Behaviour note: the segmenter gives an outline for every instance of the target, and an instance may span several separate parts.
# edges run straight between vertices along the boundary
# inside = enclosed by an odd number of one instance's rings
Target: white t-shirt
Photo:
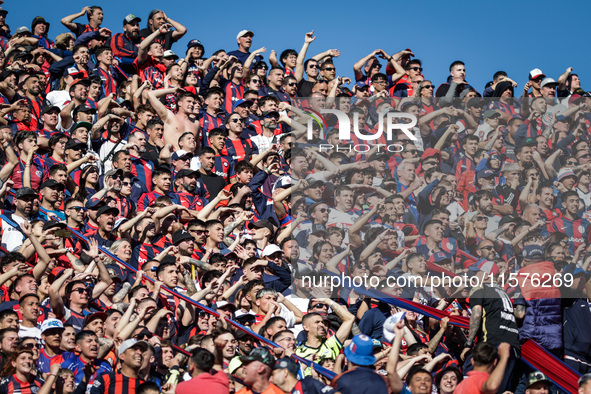
[[[20,325],[18,334],[20,339],[21,338],[26,338],[30,337],[35,338],[39,341],[41,341],[41,330],[37,327],[27,327]]]
[[[17,251],[23,243],[24,237],[20,229],[14,227],[7,222],[2,218],[2,231],[1,246],[9,251]],[[4,215],[16,223],[20,225],[26,221],[26,219],[20,217],[3,211],[0,211]]]

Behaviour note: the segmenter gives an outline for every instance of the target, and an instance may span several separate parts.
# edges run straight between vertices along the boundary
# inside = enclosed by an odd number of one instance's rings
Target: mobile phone
[[[57,237],[64,238],[69,238],[71,237],[71,233],[69,230],[63,229],[62,230],[58,230],[54,233]]]

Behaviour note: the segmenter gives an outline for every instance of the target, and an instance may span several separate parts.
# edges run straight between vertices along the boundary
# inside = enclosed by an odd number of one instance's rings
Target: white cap
[[[60,320],[56,319],[49,319],[42,322],[41,327],[41,333],[43,333],[48,330],[53,329],[64,329],[63,323]]]
[[[280,252],[284,253],[283,252],[280,247],[275,244],[268,244],[264,249],[262,253],[262,257],[266,257],[275,253]]]
[[[253,36],[254,36],[254,33],[252,31],[248,30],[241,30],[238,34],[236,38],[237,39],[238,39],[249,33]]]
[[[540,69],[536,68],[532,70],[531,70],[529,74],[529,80],[534,79],[540,76],[546,77],[545,76],[545,74]]]
[[[383,324],[383,336],[386,342],[392,343],[395,337],[394,326],[405,317],[406,312],[398,312],[393,315],[389,316]]]
[[[149,346],[148,342],[142,340],[140,341],[137,340],[132,338],[133,339],[128,339],[126,340],[119,346],[118,353],[120,355],[129,349],[137,346],[142,347],[142,351],[148,350]]]
[[[175,54],[172,50],[166,50],[165,52],[164,50],[163,56],[164,58],[168,58],[171,57],[175,60],[179,59],[179,56]]]
[[[235,305],[227,301],[223,300],[221,301],[216,302],[216,309],[220,309],[225,307],[227,306],[231,306],[235,310],[237,309]]]
[[[558,81],[557,83],[553,78],[548,77],[543,80],[542,81],[540,87],[543,88],[544,86],[551,85],[558,85]]]

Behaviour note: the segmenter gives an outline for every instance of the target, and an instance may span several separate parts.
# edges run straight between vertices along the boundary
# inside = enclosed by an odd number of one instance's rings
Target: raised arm
[[[298,83],[303,79],[304,69],[304,63],[307,52],[309,45],[317,38],[313,35],[315,30],[311,30],[313,31],[306,33],[305,37],[305,41],[298,55],[296,62],[296,66],[295,70],[294,75]]]
[[[80,12],[67,16],[61,19],[61,23],[70,30],[73,31],[77,30],[76,29],[76,25],[73,21],[78,18],[83,16],[90,12],[90,8],[89,6],[85,6]]]

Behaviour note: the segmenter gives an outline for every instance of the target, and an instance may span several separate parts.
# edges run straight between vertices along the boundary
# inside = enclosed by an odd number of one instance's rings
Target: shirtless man
[[[162,89],[148,92],[148,98],[150,103],[157,113],[160,118],[164,123],[164,128],[163,135],[165,144],[170,144],[174,147],[174,151],[179,150],[178,139],[186,132],[191,132],[196,136],[196,140],[199,141],[198,137],[198,133],[200,125],[198,121],[192,122],[188,115],[193,113],[195,101],[195,97],[192,93],[176,88]],[[176,115],[162,104],[159,98],[168,94],[172,94],[178,92],[177,101],[177,105],[178,111]],[[195,148],[198,150],[199,146]]]

